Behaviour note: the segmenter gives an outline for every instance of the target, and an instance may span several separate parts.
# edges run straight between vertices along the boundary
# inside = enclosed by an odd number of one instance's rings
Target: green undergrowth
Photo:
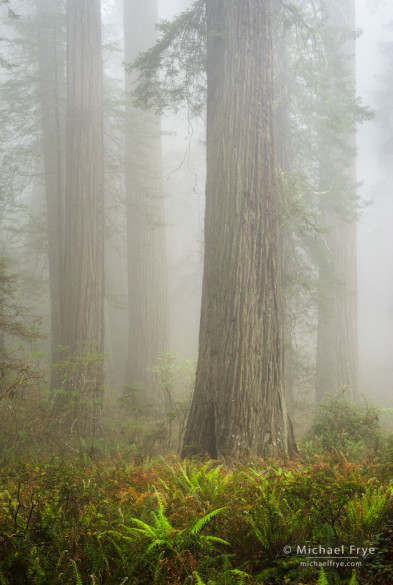
[[[66,585],[139,585],[162,584],[248,585],[387,584],[393,580],[393,484],[385,467],[369,459],[351,464],[345,457],[308,455],[295,461],[251,459],[247,462],[200,461],[180,460],[175,456],[136,463],[118,457],[86,463],[55,458],[49,461],[20,463],[1,469],[0,508],[0,585]],[[356,567],[319,567],[314,558],[322,554],[306,554],[304,547],[321,547],[325,550],[343,547],[346,553],[351,545],[376,550],[362,554],[353,561],[362,563]],[[305,565],[309,555],[314,564]],[[328,552],[324,556],[338,556]]]

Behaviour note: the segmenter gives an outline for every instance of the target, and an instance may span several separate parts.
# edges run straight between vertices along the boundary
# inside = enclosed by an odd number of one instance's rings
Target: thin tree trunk
[[[279,250],[281,267],[283,292],[282,313],[281,317],[283,346],[282,356],[283,362],[282,368],[285,384],[284,383],[286,401],[289,413],[292,417],[294,411],[295,395],[293,368],[293,325],[290,313],[291,302],[289,298],[291,294],[290,280],[294,267],[294,259],[291,240],[290,223],[286,216],[288,205],[288,189],[285,184],[291,168],[292,149],[289,119],[289,97],[290,93],[289,80],[287,38],[286,31],[282,23],[282,14],[284,9],[279,0],[272,0],[273,46],[274,86],[274,132],[275,152],[277,171],[281,175],[280,196],[280,211],[282,220],[279,226]]]
[[[129,338],[126,383],[133,386],[141,386],[145,400],[156,405],[160,398],[159,391],[154,382],[151,370],[160,353],[168,351],[169,339],[167,284],[166,244],[163,189],[160,120],[155,114],[138,110],[130,104],[128,108],[129,125],[127,129],[126,144],[126,186],[127,208],[128,270]],[[132,63],[140,52],[145,51],[156,42],[155,24],[157,20],[156,1],[128,0],[124,4],[125,42],[125,59],[127,63]],[[127,72],[125,82],[126,91],[132,91],[134,87],[134,75]]]
[[[51,352],[52,362],[56,360],[56,355],[60,342],[60,301],[61,279],[61,266],[63,231],[63,202],[64,198],[63,177],[63,162],[64,156],[62,146],[60,100],[61,87],[59,78],[63,63],[60,55],[62,43],[59,20],[61,14],[58,6],[47,0],[36,0],[39,20],[37,29],[39,58],[39,88],[45,180],[46,207],[47,211],[48,233],[49,282],[50,292],[51,324]],[[56,370],[52,368],[51,374],[51,388],[56,386]]]
[[[282,363],[282,289],[278,245],[278,217],[274,162],[272,95],[273,91],[270,16],[270,1],[207,0],[208,27],[207,62],[208,96],[207,109],[207,161],[205,239],[205,254],[198,364],[195,389],[184,438],[183,455],[205,452],[213,457],[251,451],[263,455],[274,450],[292,451],[295,447],[284,399]]]
[[[324,229],[327,252],[320,265],[317,344],[316,398],[318,402],[323,401],[327,395],[345,386],[348,392],[349,397],[355,400],[358,394],[358,343],[357,310],[357,236],[356,213],[356,165],[355,150],[356,146],[355,123],[344,139],[349,155],[328,144],[321,156],[321,192],[326,194],[321,202],[321,222]],[[336,3],[332,0],[330,4],[330,14],[332,22],[338,28],[345,26],[350,30],[355,30],[355,5],[352,0]],[[350,82],[353,87],[353,101],[356,97],[355,82],[355,40],[348,40],[344,49],[350,64]],[[341,177],[342,183],[339,187],[332,178],[336,174]],[[331,83],[335,84],[334,69],[331,74]]]
[[[71,354],[82,354],[88,351],[101,353],[103,349],[104,331],[104,204],[103,181],[103,117],[100,1],[96,0],[68,0],[67,7],[67,134],[64,256],[62,290],[62,345],[69,347]],[[75,415],[79,420],[79,425],[91,430],[97,425],[102,397],[103,381],[103,368],[98,359],[94,372],[87,364],[76,389],[80,394],[80,403],[91,404],[86,417],[83,406],[77,405]],[[76,390],[65,385],[68,391]]]

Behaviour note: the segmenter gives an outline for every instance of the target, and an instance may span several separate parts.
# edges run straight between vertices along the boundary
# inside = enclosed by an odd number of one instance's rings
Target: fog
[[[393,230],[392,173],[388,155],[383,159],[382,154],[384,137],[378,110],[377,95],[383,86],[388,60],[381,50],[381,44],[392,41],[393,4],[381,1],[356,0],[356,25],[360,32],[356,45],[357,77],[357,93],[364,105],[368,105],[375,113],[374,119],[357,126],[357,170],[359,186],[360,216],[358,227],[358,281],[359,359],[360,393],[383,407],[393,407],[393,271],[391,267],[393,252]],[[197,355],[197,333],[199,322],[199,297],[202,269],[203,207],[204,169],[203,150],[199,143],[203,138],[203,128],[194,129],[181,119],[176,122],[177,137],[163,135],[165,169],[167,173],[167,191],[179,189],[180,193],[167,199],[167,210],[169,221],[168,237],[169,262],[180,288],[171,285],[173,348],[183,356]],[[170,2],[159,2],[160,18],[170,18],[187,5],[186,1]],[[163,130],[173,127],[174,121],[163,118]],[[184,285],[181,289],[182,277]]]
[[[383,406],[392,406],[392,383],[393,365],[392,358],[393,336],[393,274],[390,264],[393,251],[393,205],[391,197],[392,181],[391,153],[382,159],[383,142],[387,138],[383,134],[381,116],[378,110],[377,94],[383,83],[383,78],[387,65],[387,58],[381,53],[382,43],[391,42],[393,15],[393,6],[388,2],[372,3],[365,0],[357,0],[357,27],[363,31],[357,42],[357,91],[363,102],[370,105],[376,114],[374,120],[361,125],[358,130],[358,160],[357,164],[358,180],[361,184],[359,194],[365,204],[359,224],[358,237],[359,323],[359,356],[361,387],[365,394]]]
[[[386,83],[385,77],[389,64],[381,45],[392,40],[393,6],[387,2],[356,0],[356,26],[361,32],[356,44],[357,92],[363,104],[376,112],[373,120],[359,124],[357,131],[357,171],[359,203],[358,246],[359,393],[382,406],[393,406],[392,378],[393,372],[393,272],[390,259],[393,253],[393,219],[391,153],[383,157],[384,141],[392,137],[386,136],[386,124],[379,111],[378,95]],[[189,119],[187,110],[182,110],[177,115],[165,113],[161,116],[163,175],[167,250],[170,335],[169,349],[179,355],[181,359],[197,358],[203,264],[205,163],[205,119]],[[106,203],[108,224],[106,260],[107,296],[105,309],[106,339],[111,374],[108,378],[120,389],[123,384],[128,341],[127,310],[126,222],[124,208],[124,180],[119,162],[118,167],[106,174],[107,190],[110,196]],[[47,264],[41,249],[29,250],[28,235],[19,230],[19,238],[13,233],[12,240],[6,235],[16,213],[24,232],[32,222],[31,217],[42,215],[42,184],[38,177],[17,192],[15,209],[9,215],[5,205],[2,209],[2,226],[5,230],[1,245],[7,255],[19,257],[15,262],[16,271],[32,272],[29,287],[37,287],[32,294],[21,293],[21,298],[44,318],[44,329],[49,333],[48,289],[42,292],[43,282],[48,279]],[[119,1],[102,1],[103,52],[105,83],[121,93],[124,83],[122,6]],[[312,401],[314,390],[312,380],[315,367],[316,323],[307,329],[298,345],[307,347],[307,367],[312,371],[304,388],[296,388],[300,397],[304,391]],[[192,4],[185,0],[158,0],[158,19],[170,19]],[[121,151],[123,138],[118,134],[121,123],[118,119],[116,132],[106,130],[106,143],[112,154]],[[23,19],[30,18],[28,7],[21,2],[19,6],[23,33]],[[35,161],[26,172],[39,175],[40,162]],[[9,22],[2,25],[12,35],[17,35]],[[10,73],[5,69],[2,74],[4,81],[10,78]],[[12,60],[12,49],[7,45],[7,58]],[[125,107],[123,102],[118,108],[122,116]],[[111,116],[116,117],[116,112],[111,110]],[[21,246],[28,251],[20,253]]]
[[[315,584],[358,585],[392,583],[393,467],[393,0],[0,0],[0,585],[88,584]]]

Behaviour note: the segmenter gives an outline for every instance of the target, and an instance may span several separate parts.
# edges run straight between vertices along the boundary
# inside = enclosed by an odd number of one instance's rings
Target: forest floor
[[[291,460],[284,454],[266,460],[250,455],[229,460],[183,459],[168,452],[170,445],[180,445],[181,434],[174,438],[173,427],[143,418],[139,421],[109,417],[101,437],[87,439],[66,430],[47,403],[15,399],[2,402],[0,425],[0,585],[286,585],[391,585],[393,581],[393,435],[381,430],[378,410],[367,404],[352,404],[341,391],[317,408],[311,427],[298,443],[298,454]]]
[[[34,584],[101,585],[199,584],[211,585],[352,584],[393,584],[393,452],[387,444],[369,457],[351,461],[342,452],[314,453],[308,443],[294,461],[285,457],[269,460],[251,458],[247,461],[181,460],[174,455],[136,463],[117,454],[109,458],[88,458],[86,454],[71,461],[55,457],[47,461],[19,461],[2,467],[0,499],[0,585]]]

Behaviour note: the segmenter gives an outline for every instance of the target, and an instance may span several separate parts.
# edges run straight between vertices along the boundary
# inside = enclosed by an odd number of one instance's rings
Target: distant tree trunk
[[[56,355],[60,341],[60,309],[61,267],[63,228],[63,202],[64,198],[63,171],[63,158],[60,103],[61,85],[60,72],[63,68],[62,56],[58,57],[62,47],[59,18],[61,14],[59,5],[54,4],[49,0],[36,0],[37,12],[39,19],[37,31],[39,59],[39,85],[45,181],[46,207],[47,211],[48,233],[49,282],[50,292],[51,324],[51,352],[52,362],[56,360]],[[51,385],[53,389],[56,385],[55,370],[52,368]]]
[[[323,401],[328,393],[334,392],[345,385],[349,398],[356,399],[358,392],[358,343],[357,320],[357,247],[356,196],[355,123],[343,137],[345,147],[341,150],[331,144],[327,144],[321,155],[321,220],[325,233],[326,252],[320,263],[317,344],[316,398],[318,402]],[[350,30],[355,30],[355,6],[353,0],[345,0],[338,5],[332,1],[329,5],[332,23],[339,28],[345,26]],[[353,100],[355,100],[355,40],[347,40],[345,48],[345,55],[350,64],[349,81],[353,87]],[[334,68],[332,68],[330,81],[334,85],[336,81]],[[340,91],[337,87],[337,95],[340,96]],[[338,184],[337,176],[342,184]]]
[[[274,161],[272,97],[273,93],[270,0],[207,0],[208,31],[207,48],[207,161],[205,239],[205,255],[198,363],[195,389],[184,438],[183,455],[206,452],[211,456],[224,455],[232,456],[250,451],[262,455],[278,450],[292,452],[295,446],[284,398],[282,363],[282,289],[278,245],[278,216]]]
[[[281,173],[280,206],[280,212],[282,219],[279,225],[279,250],[283,289],[282,316],[280,320],[282,327],[283,351],[282,350],[283,364],[282,368],[284,380],[285,394],[289,414],[293,416],[295,397],[293,366],[293,325],[290,313],[291,302],[289,298],[291,294],[290,280],[294,267],[294,260],[292,246],[292,236],[290,232],[290,223],[286,217],[288,205],[288,190],[285,185],[286,179],[291,169],[292,149],[289,117],[290,105],[289,101],[290,89],[289,85],[290,81],[288,63],[288,35],[282,21],[283,7],[279,0],[272,0],[273,50],[274,84],[274,132],[275,152],[277,171]]]
[[[127,208],[129,326],[129,341],[126,374],[126,383],[143,389],[145,399],[155,405],[160,398],[150,370],[154,364],[160,352],[168,351],[169,336],[168,329],[168,315],[166,246],[160,124],[159,118],[151,112],[144,112],[129,105],[128,110],[129,125],[127,129],[126,144],[126,186]],[[155,24],[157,20],[156,0],[148,2],[144,0],[125,0],[124,5],[125,49],[125,59],[127,63],[132,63],[139,53],[153,46],[156,40]],[[126,91],[132,91],[134,87],[134,75],[127,72],[125,82]]]
[[[99,353],[103,351],[104,330],[104,211],[103,176],[103,117],[100,1],[96,0],[67,0],[67,131],[64,254],[62,289],[61,329],[63,346],[68,346],[72,355],[92,351]],[[100,412],[103,384],[103,366],[90,370],[86,362],[80,368],[86,367],[89,371],[84,370],[77,389],[80,393],[80,404],[76,405],[74,416],[79,419],[78,424],[90,431],[95,430]],[[83,404],[90,404],[87,417]],[[66,391],[76,390],[66,384]]]

